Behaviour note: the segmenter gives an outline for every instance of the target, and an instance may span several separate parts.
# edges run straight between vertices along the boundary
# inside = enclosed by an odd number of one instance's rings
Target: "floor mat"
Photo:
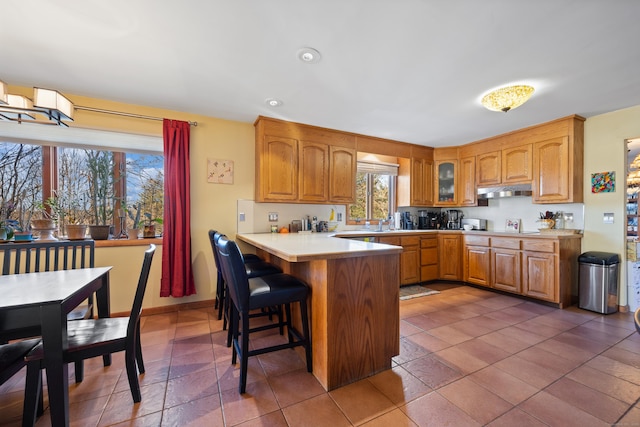
[[[406,300],[418,297],[430,295],[435,294],[439,294],[440,292],[421,285],[412,285],[410,286],[406,286],[400,287],[400,300]]]

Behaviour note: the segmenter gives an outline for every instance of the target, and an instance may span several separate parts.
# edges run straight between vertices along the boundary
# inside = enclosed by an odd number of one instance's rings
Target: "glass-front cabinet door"
[[[435,181],[437,196],[436,205],[443,206],[455,206],[458,204],[457,187],[457,182],[458,164],[457,160],[448,160],[444,161],[437,161],[436,164],[436,183]]]

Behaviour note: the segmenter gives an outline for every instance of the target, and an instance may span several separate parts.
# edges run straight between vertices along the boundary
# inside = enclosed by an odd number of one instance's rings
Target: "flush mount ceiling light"
[[[526,85],[516,85],[497,89],[487,94],[482,98],[481,102],[484,107],[492,111],[500,111],[505,112],[518,107],[526,102],[530,98],[534,91],[533,87]]]
[[[297,51],[298,57],[302,62],[311,64],[312,63],[318,63],[321,59],[320,52],[315,49],[309,47],[305,47]]]
[[[73,121],[74,106],[72,102],[57,91],[53,90],[38,88],[34,88],[34,96],[33,101],[25,96],[9,94],[6,83],[0,81],[0,120],[4,120],[15,121],[19,123],[30,123],[49,124],[67,126],[64,121],[69,120]],[[42,120],[43,116],[46,120]]]
[[[283,105],[283,103],[281,100],[274,98],[267,98],[265,101],[267,105],[268,105],[271,107],[278,107]]]

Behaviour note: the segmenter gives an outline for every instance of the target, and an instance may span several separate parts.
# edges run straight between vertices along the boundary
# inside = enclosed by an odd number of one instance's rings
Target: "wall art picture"
[[[615,171],[608,172],[594,173],[591,176],[591,185],[592,193],[615,192]]]
[[[521,223],[520,219],[511,218],[507,218],[505,224],[505,230],[506,232],[519,233],[520,231],[520,223]]]
[[[233,184],[234,163],[232,160],[208,159],[207,162],[207,170],[208,176],[207,180],[209,183],[226,184]]]

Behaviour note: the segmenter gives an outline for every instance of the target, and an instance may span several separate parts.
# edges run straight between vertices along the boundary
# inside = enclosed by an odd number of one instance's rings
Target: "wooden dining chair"
[[[236,243],[223,235],[218,238],[215,243],[218,251],[220,263],[231,302],[230,318],[229,327],[232,332],[233,347],[232,364],[236,363],[237,356],[240,356],[240,372],[239,391],[242,395],[246,390],[247,371],[249,357],[275,351],[301,346],[305,347],[307,371],[312,373],[312,358],[307,309],[308,285],[291,275],[282,273],[249,278],[242,259],[242,255]],[[249,322],[251,311],[284,306],[286,317],[284,323],[287,329],[288,343],[250,349],[249,343],[250,329]],[[292,303],[298,303],[303,327],[301,332],[293,327],[291,319],[291,307]],[[264,326],[260,328],[279,327],[279,324]]]
[[[0,385],[5,383],[22,369],[27,363],[25,357],[35,346],[39,344],[40,339],[28,339],[0,345]],[[41,392],[30,400],[25,389],[25,395],[23,405],[23,420],[26,418],[34,421],[37,416],[43,413],[43,400]],[[22,426],[31,426],[33,422],[25,421]],[[32,413],[25,416],[28,411],[32,411]]]
[[[143,301],[153,257],[156,247],[152,244],[145,252],[142,267],[137,286],[132,308],[129,317],[104,318],[81,320],[69,323],[68,332],[68,346],[63,355],[64,361],[68,363],[79,361],[107,354],[124,351],[127,375],[133,399],[136,403],[141,401],[141,395],[137,371],[141,374],[145,372],[141,349],[140,336],[140,317]],[[26,357],[27,363],[27,380],[25,393],[30,396],[37,396],[41,385],[42,377],[40,372],[44,355],[42,344],[38,344]]]

